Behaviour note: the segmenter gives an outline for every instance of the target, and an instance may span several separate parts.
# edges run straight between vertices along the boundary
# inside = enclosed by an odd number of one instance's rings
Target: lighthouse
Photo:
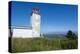
[[[11,36],[13,37],[20,38],[33,38],[40,37],[40,19],[41,17],[39,12],[41,11],[37,8],[33,8],[32,11],[30,18],[30,26],[28,27],[24,27],[20,26],[18,27],[14,26],[10,27],[14,29],[11,30],[10,28],[10,30],[12,34]]]
[[[41,11],[37,8],[33,8],[32,10],[31,19],[32,31],[32,36],[35,37],[40,37],[40,19],[41,17],[39,12]]]

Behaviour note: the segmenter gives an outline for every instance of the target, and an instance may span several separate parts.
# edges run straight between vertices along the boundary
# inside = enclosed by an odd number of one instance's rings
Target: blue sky
[[[40,9],[41,21],[41,32],[44,33],[59,32],[65,32],[69,30],[76,31],[78,30],[77,26],[78,28],[78,12],[77,14],[78,10],[78,6],[76,5],[72,5],[58,4],[52,4],[42,3],[38,3],[24,2],[12,2],[11,9],[11,25],[14,26],[30,26],[30,18],[32,10],[32,8],[37,7]]]

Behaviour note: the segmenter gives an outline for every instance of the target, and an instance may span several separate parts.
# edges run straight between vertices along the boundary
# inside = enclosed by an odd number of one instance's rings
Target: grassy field
[[[76,45],[78,45],[77,40],[73,40],[63,39],[54,39],[40,38],[12,38],[12,43],[10,44],[12,44],[11,48],[12,46],[12,51],[10,51],[14,53],[19,52],[24,52],[37,51],[42,51],[53,50],[57,50],[70,49],[77,49],[78,46]]]

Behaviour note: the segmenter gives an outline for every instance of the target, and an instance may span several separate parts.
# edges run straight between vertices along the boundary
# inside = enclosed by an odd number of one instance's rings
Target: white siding
[[[30,29],[13,29],[12,33],[14,34],[12,36],[17,38],[21,38],[19,37],[24,38],[30,38],[39,37],[41,36],[33,36],[32,34],[32,30]]]
[[[28,38],[32,37],[32,30],[28,29],[13,29],[13,37],[19,37],[26,38],[24,37]]]
[[[40,17],[42,17],[38,14],[33,13],[31,17],[32,28],[33,36],[39,36],[40,38]]]

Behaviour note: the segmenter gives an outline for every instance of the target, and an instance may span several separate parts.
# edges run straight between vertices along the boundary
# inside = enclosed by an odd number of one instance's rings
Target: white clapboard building
[[[34,8],[33,7],[32,12],[30,19],[31,26],[29,27],[16,27],[12,28],[11,26],[10,31],[10,36],[18,38],[22,37],[20,38],[29,38],[40,37],[40,19],[41,17],[39,13],[39,9],[38,8]]]

